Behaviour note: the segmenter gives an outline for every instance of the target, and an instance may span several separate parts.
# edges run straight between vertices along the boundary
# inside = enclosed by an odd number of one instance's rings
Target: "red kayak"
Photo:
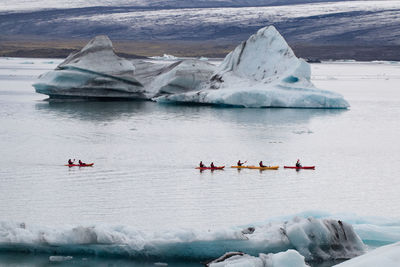
[[[203,170],[220,170],[224,169],[225,166],[221,166],[219,167],[196,167],[196,169]]]
[[[64,166],[72,167],[76,166],[81,167],[90,167],[94,165],[94,163],[89,163],[91,164],[81,164],[83,165],[79,164],[67,164]]]
[[[300,167],[292,166],[284,166],[284,168],[297,169],[315,169],[315,166],[304,166]]]

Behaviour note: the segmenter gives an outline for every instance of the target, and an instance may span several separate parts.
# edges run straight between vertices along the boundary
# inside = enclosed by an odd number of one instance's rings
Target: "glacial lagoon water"
[[[0,220],[47,226],[56,228],[60,225],[126,225],[145,231],[154,231],[186,228],[197,229],[215,229],[264,221],[273,217],[309,211],[321,211],[331,214],[353,214],[357,216],[398,217],[400,184],[397,180],[400,169],[400,93],[398,85],[400,81],[400,64],[395,62],[358,63],[354,62],[328,62],[312,65],[312,80],[317,87],[342,93],[352,106],[347,110],[289,109],[251,109],[203,106],[167,105],[141,101],[99,102],[49,102],[44,95],[36,94],[31,86],[38,75],[55,67],[61,61],[46,59],[26,59],[0,58]],[[262,160],[264,164],[282,166],[278,171],[238,170],[228,168],[239,159],[255,164]],[[200,171],[193,169],[200,161],[227,166],[223,171]],[[95,163],[91,168],[69,168],[64,165],[69,157]],[[283,165],[293,165],[298,158],[306,165],[316,165],[315,171],[298,171],[283,169]]]

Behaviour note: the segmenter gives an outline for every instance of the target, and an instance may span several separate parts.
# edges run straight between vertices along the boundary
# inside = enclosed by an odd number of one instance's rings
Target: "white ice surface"
[[[337,267],[398,267],[400,264],[400,242],[385,246],[380,247],[365,254],[361,256],[352,259],[340,264],[334,266]]]
[[[305,267],[309,266],[304,262],[304,257],[300,255],[297,251],[293,250],[287,250],[287,251],[274,254],[272,253],[266,254],[260,253],[258,257],[248,255],[238,256],[233,256],[221,262],[213,263],[208,266],[212,267],[228,267],[226,266],[235,267]]]

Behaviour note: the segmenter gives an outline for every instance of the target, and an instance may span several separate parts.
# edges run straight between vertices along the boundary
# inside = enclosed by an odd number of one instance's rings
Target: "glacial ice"
[[[251,228],[236,227],[218,230],[182,230],[151,233],[141,231],[125,226],[109,226],[105,225],[89,226],[65,227],[55,229],[24,224],[4,222],[0,222],[0,251],[32,251],[51,254],[62,255],[88,254],[93,255],[141,258],[149,258],[157,260],[179,259],[184,260],[209,260],[219,257],[228,251],[240,251],[254,256],[260,253],[276,253],[294,249],[298,251],[307,261],[313,261],[339,259],[348,259],[362,254],[365,248],[363,243],[353,230],[351,225],[336,220],[295,217],[291,220],[284,222],[269,223]]]
[[[352,259],[340,264],[334,266],[336,267],[375,267],[379,266],[386,267],[398,267],[400,263],[400,242],[397,243],[380,247],[365,254],[361,256]]]
[[[170,102],[196,103],[248,107],[281,107],[304,108],[346,108],[350,105],[337,93],[316,89],[310,80],[310,66],[304,60],[297,58],[284,39],[272,25],[261,29],[227,55],[221,64],[217,66],[200,59],[181,59],[165,54],[160,63],[156,64],[146,61],[128,61],[115,55],[111,41],[105,36],[99,36],[90,41],[80,52],[71,55],[54,70],[41,76],[38,82],[33,85],[38,93],[46,94],[52,97],[86,97],[109,98],[128,98],[151,99],[161,103]]]
[[[310,80],[310,66],[303,60],[297,58],[284,39],[272,25],[261,29],[227,55],[216,71],[205,88],[196,92],[190,92],[161,96],[154,100],[161,102],[182,102],[240,106],[245,107],[287,107],[310,108],[346,108],[350,105],[337,93],[316,89]]]
[[[113,50],[112,44],[109,38],[105,36],[98,36],[93,39],[79,52],[72,54],[53,71],[47,72],[39,77],[39,81],[34,84],[36,92],[48,95],[51,97],[96,97],[119,98],[145,98],[143,85],[134,78],[133,74],[135,70],[135,66],[128,60],[118,57]]]

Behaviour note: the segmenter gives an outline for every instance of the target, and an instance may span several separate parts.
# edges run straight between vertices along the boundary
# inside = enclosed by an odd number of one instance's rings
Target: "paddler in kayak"
[[[262,161],[260,161],[259,164],[260,167],[266,167],[265,164],[264,166]]]
[[[299,158],[296,163],[296,167],[302,167],[301,162],[300,164]]]
[[[86,163],[85,163],[80,160],[78,162],[80,166],[86,165]]]
[[[215,168],[214,163],[212,161],[210,165],[211,168]]]
[[[70,165],[73,165],[75,160],[74,158],[73,162],[70,158],[68,161],[69,166]]]
[[[237,162],[237,166],[241,166],[245,163],[243,162],[241,162],[240,160]]]
[[[206,166],[201,162],[203,161],[200,161],[199,166],[200,168],[204,168]]]

